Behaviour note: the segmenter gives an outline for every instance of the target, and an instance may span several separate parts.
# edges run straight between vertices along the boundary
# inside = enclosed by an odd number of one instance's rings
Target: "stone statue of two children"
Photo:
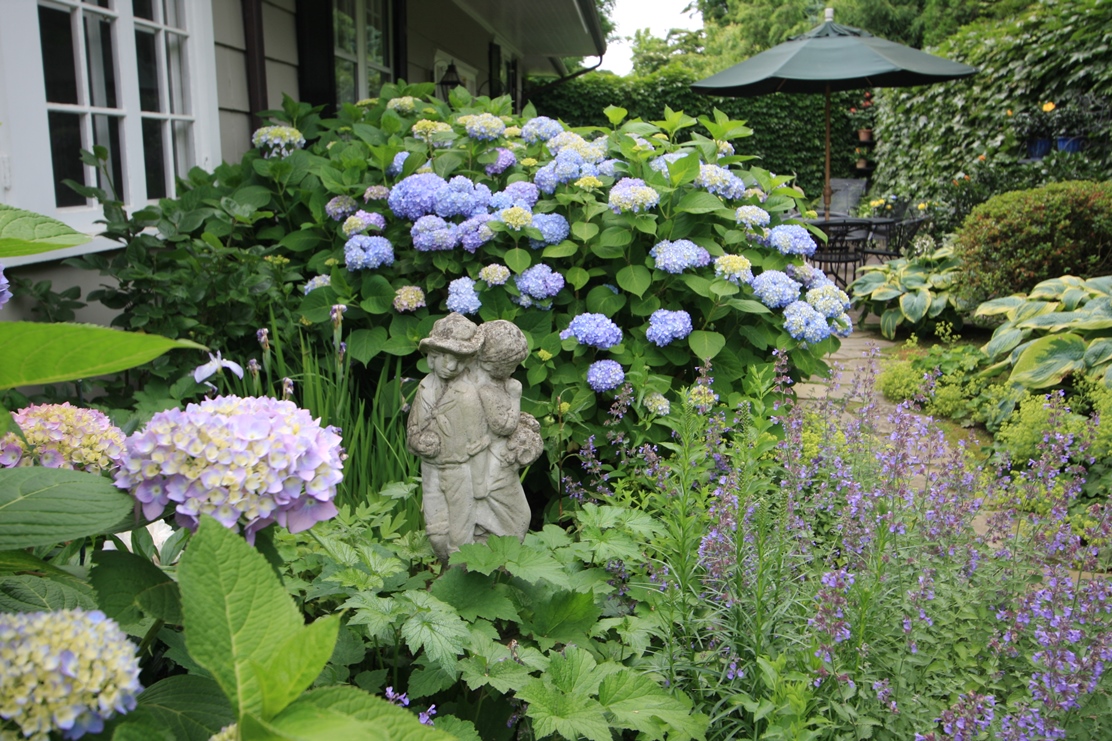
[[[519,470],[538,458],[543,449],[537,419],[520,411],[522,386],[510,375],[529,353],[525,334],[511,322],[499,320],[477,325],[459,313],[453,313],[435,323],[429,335],[418,346],[426,354],[431,373],[420,382],[407,423],[407,448],[422,459],[423,506],[428,536],[436,555],[444,561],[464,543],[483,542],[489,534],[525,537],[531,513],[519,479]]]

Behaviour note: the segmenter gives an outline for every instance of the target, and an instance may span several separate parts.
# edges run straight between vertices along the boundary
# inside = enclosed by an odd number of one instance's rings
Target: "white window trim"
[[[356,50],[355,55],[334,45],[333,52],[335,57],[356,64],[356,101],[378,93],[370,90],[370,76],[367,69],[372,69],[383,74],[392,81],[397,79],[394,68],[388,63],[384,65],[368,59],[366,52],[367,25],[366,20],[366,0],[355,0],[356,32],[355,44]],[[385,27],[383,31],[387,39],[387,58],[392,58],[395,40],[393,33],[390,4],[386,3],[384,10]],[[333,13],[337,12],[333,5]]]
[[[55,202],[47,110],[38,25],[38,0],[3,0],[3,20],[0,24],[0,203],[51,216],[90,236],[103,230],[103,225],[94,223],[104,217],[99,206],[56,207]],[[188,0],[181,4],[189,34],[190,48],[188,57],[196,165],[210,171],[221,162],[212,3],[207,0]],[[137,84],[131,84],[137,65],[133,38],[117,32],[114,44],[121,82],[118,86],[119,104],[124,116],[124,141],[131,143],[141,142],[141,116]],[[123,165],[129,185],[127,209],[130,213],[151,203],[134,195],[147,193],[142,146],[124,147]],[[71,256],[119,248],[119,243],[96,237],[92,242],[74,248],[2,260],[7,267],[51,261]],[[115,14],[128,20],[127,26],[130,30],[131,0],[115,0]]]

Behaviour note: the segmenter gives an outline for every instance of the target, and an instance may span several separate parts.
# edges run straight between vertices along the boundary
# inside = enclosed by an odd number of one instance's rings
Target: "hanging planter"
[[[862,128],[857,131],[859,141],[864,142],[871,142],[873,139],[873,133],[872,129],[868,128]]]

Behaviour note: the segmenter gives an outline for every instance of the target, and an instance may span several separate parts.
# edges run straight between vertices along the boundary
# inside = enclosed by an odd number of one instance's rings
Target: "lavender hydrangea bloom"
[[[784,325],[790,336],[798,340],[813,344],[821,341],[830,335],[830,329],[825,317],[807,302],[796,300],[787,306],[784,310]]]
[[[137,696],[143,689],[139,681],[140,668],[134,645],[116,623],[99,610],[68,609],[59,611],[0,614],[0,716],[18,728],[24,738],[46,739],[50,732],[61,732],[63,739],[77,739],[88,733],[101,733],[105,720],[135,709]]]
[[[97,410],[78,408],[66,403],[31,405],[16,412],[13,416],[32,450],[46,467],[85,471],[97,473],[116,469],[124,456],[125,439],[121,430],[115,426],[105,414]],[[13,432],[0,437],[0,467],[32,466],[34,457],[28,454],[23,442]]]
[[[528,181],[517,181],[506,186],[504,190],[494,194],[490,201],[490,209],[499,210],[517,205],[532,209],[539,198],[540,192],[538,186]]]
[[[651,160],[649,164],[650,168],[661,173],[667,174],[667,168],[668,164],[673,163],[689,154],[689,151],[682,150],[665,154]]]
[[[534,143],[540,141],[546,141],[564,131],[563,127],[559,122],[544,116],[539,116],[530,120],[523,125],[521,129],[521,138],[528,143]]]
[[[761,227],[766,227],[770,222],[770,216],[767,211],[757,206],[749,205],[737,207],[735,214],[735,219],[738,224],[743,224],[750,230]]]
[[[330,286],[331,280],[331,276],[327,274],[315,276],[307,281],[303,289],[303,293],[307,295],[312,291],[318,288]]]
[[[390,190],[388,187],[381,185],[372,185],[367,188],[364,193],[363,198],[365,202],[369,202],[371,200],[383,200],[389,197]]]
[[[661,347],[668,345],[675,340],[687,337],[693,330],[692,320],[689,313],[683,310],[671,311],[663,309],[659,309],[650,316],[650,325],[646,332],[646,339]]]
[[[611,209],[615,214],[625,211],[639,212],[656,206],[659,202],[660,195],[652,188],[646,185],[643,180],[635,178],[623,178],[614,185],[610,192],[608,202]]]
[[[799,299],[800,284],[783,272],[775,270],[767,270],[754,278],[751,283],[754,293],[759,300],[770,308],[782,308]]]
[[[682,239],[673,241],[665,240],[658,243],[650,250],[650,254],[654,259],[656,268],[672,274],[678,274],[689,268],[696,267],[702,267],[710,264],[711,260],[708,251],[689,240]]]
[[[372,227],[381,230],[385,228],[385,219],[381,214],[359,210],[346,219],[342,228],[344,235],[348,237],[365,232]]]
[[[424,291],[417,286],[407,285],[396,290],[393,305],[394,309],[399,312],[411,312],[426,305]]]
[[[843,313],[831,320],[831,333],[835,336],[843,339],[848,337],[852,334],[853,328],[852,318],[847,313]]]
[[[475,281],[468,277],[462,277],[449,282],[449,293],[446,303],[447,308],[451,311],[466,315],[476,313],[481,307],[481,302],[475,287]]]
[[[458,226],[458,233],[461,244],[466,251],[473,253],[481,246],[493,238],[494,233],[486,224],[496,217],[489,214],[480,214],[467,219]]]
[[[794,254],[809,256],[815,252],[817,245],[808,230],[800,225],[790,224],[773,227],[768,233],[767,240],[769,244],[783,254]]]
[[[395,257],[392,245],[386,238],[379,236],[355,235],[346,242],[344,251],[345,259],[345,265],[348,270],[374,269],[393,264]]]
[[[358,207],[356,201],[352,197],[345,195],[340,195],[329,200],[325,207],[326,214],[334,220],[341,221],[354,213]]]
[[[563,276],[546,265],[538,264],[526,270],[520,275],[515,278],[515,284],[521,295],[516,301],[526,307],[536,305],[536,302],[541,302],[541,308],[547,308],[545,302],[554,297],[564,287],[565,281]]]
[[[479,273],[480,279],[486,282],[489,286],[504,285],[511,275],[510,270],[502,264],[495,263],[486,266],[481,269]]]
[[[392,188],[387,203],[395,215],[414,222],[421,217],[435,213],[437,192],[448,183],[444,179],[433,173],[418,173],[405,178]]]
[[[419,251],[442,251],[454,249],[459,242],[459,230],[457,225],[449,223],[437,216],[420,216],[411,229],[411,235],[415,249]]]
[[[833,285],[833,281],[820,269],[806,263],[802,265],[789,264],[786,269],[787,274],[793,279],[802,283],[803,287],[808,290],[826,285]]]
[[[695,179],[695,185],[705,188],[709,192],[731,200],[739,199],[744,197],[746,186],[742,180],[725,168],[712,164],[700,164],[700,175]]]
[[[497,154],[496,160],[485,167],[485,171],[488,176],[494,176],[500,174],[510,167],[517,163],[517,159],[514,153],[508,149],[500,147],[495,150]]]
[[[551,194],[559,184],[569,183],[583,176],[597,174],[597,168],[586,161],[580,153],[572,149],[564,149],[554,159],[537,170],[534,176],[534,181],[539,189],[543,192]]]
[[[750,283],[753,278],[750,261],[742,255],[724,255],[715,259],[715,275],[735,284]]]
[[[613,360],[606,359],[597,361],[591,364],[587,371],[587,383],[596,392],[603,392],[612,390],[620,386],[625,381],[625,375],[621,365]]]
[[[279,125],[263,127],[255,131],[252,137],[252,142],[254,146],[263,150],[265,158],[285,157],[294,151],[305,147],[306,141],[300,131],[292,127]]]
[[[156,413],[143,430],[127,439],[127,454],[115,478],[116,486],[131,491],[148,519],[160,518],[166,506],[173,503],[178,524],[195,529],[202,514],[211,515],[231,530],[242,526],[247,539],[252,542],[256,532],[274,521],[296,533],[337,514],[333,501],[342,476],[341,439],[333,428],[322,428],[319,421],[292,402],[266,397],[259,398],[226,396]]]
[[[609,177],[616,177],[616,165],[625,163],[620,160],[614,159],[607,159],[597,165],[598,175]]]
[[[435,196],[435,214],[446,219],[455,216],[469,217],[487,212],[487,208],[491,198],[491,192],[486,185],[473,183],[470,179],[462,176],[455,176],[446,185],[438,190]]]
[[[550,152],[555,156],[565,152],[575,152],[584,162],[596,163],[600,162],[605,158],[606,150],[606,139],[602,138],[591,142],[586,141],[582,136],[576,133],[565,131],[547,140],[546,145]]]
[[[506,124],[498,117],[486,112],[480,114],[463,116],[459,118],[459,122],[463,124],[469,137],[479,141],[491,141],[498,138],[505,132]]]
[[[831,282],[807,291],[805,299],[812,307],[826,318],[831,319],[839,316],[852,306],[848,295]]]
[[[622,331],[615,323],[603,314],[595,313],[583,313],[573,318],[568,327],[559,334],[561,339],[575,338],[578,343],[604,350],[608,349],[622,342]]]
[[[409,155],[409,152],[404,151],[396,154],[393,159],[390,165],[387,166],[386,175],[390,177],[395,177],[403,172],[404,164]]]
[[[11,299],[13,295],[10,290],[10,284],[3,272],[4,268],[2,264],[0,264],[0,309]]]
[[[549,214],[534,214],[532,220],[532,226],[538,228],[542,234],[542,240],[530,239],[530,244],[534,249],[550,245],[558,244],[568,237],[571,230],[567,220],[563,215],[556,213]]]

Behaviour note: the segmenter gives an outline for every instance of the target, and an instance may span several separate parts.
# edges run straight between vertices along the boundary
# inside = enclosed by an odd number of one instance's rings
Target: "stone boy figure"
[[[488,534],[524,536],[531,515],[517,476],[518,469],[539,457],[542,445],[536,420],[520,411],[521,384],[509,377],[528,352],[524,334],[510,322],[491,322],[480,327],[456,312],[436,322],[429,336],[418,347],[427,354],[431,373],[420,382],[407,423],[408,450],[422,458],[423,507],[428,535],[435,554],[444,561],[463,544],[484,540]]]

